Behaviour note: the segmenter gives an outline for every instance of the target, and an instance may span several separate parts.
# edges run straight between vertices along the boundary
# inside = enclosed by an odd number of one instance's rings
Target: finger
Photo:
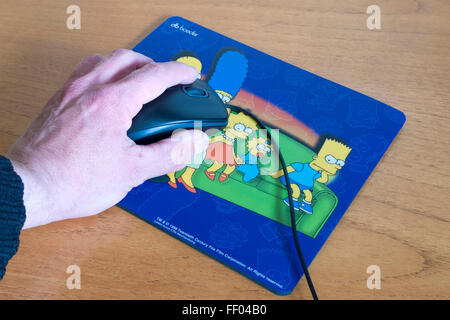
[[[152,59],[139,53],[126,49],[116,49],[109,55],[105,58],[103,62],[96,67],[92,75],[95,77],[95,82],[99,84],[105,84],[120,80],[121,79],[137,69],[138,69],[147,64],[153,62]]]
[[[106,59],[103,55],[98,54],[94,54],[86,57],[80,62],[69,77],[67,82],[73,82],[75,79],[80,78],[92,71],[97,65]]]
[[[142,105],[154,99],[160,95],[168,88],[180,84],[185,84],[192,83],[197,77],[198,72],[192,67],[176,61],[169,61],[171,62],[157,63],[155,62],[149,63],[131,73],[119,81],[112,84],[115,88],[125,103],[121,104],[128,106],[131,117],[134,117],[142,107]]]
[[[135,160],[137,159],[138,175],[138,180],[144,181],[151,178],[180,170],[193,161],[194,156],[200,154],[205,151],[209,143],[209,137],[203,132],[199,130],[180,130],[172,135],[171,137],[146,146],[140,145],[136,145],[134,148],[138,155]],[[201,162],[203,158],[194,160]]]

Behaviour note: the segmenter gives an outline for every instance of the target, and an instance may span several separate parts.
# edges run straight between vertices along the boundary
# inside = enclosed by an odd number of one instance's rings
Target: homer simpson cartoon
[[[317,155],[314,155],[312,161],[308,163],[293,162],[287,168],[290,183],[293,193],[294,209],[303,211],[307,214],[313,214],[313,209],[311,204],[312,200],[312,192],[314,181],[326,184],[331,176],[336,175],[338,171],[344,167],[346,158],[352,149],[345,143],[334,138],[326,138],[323,143]],[[286,180],[283,174],[283,169],[269,175],[275,178],[279,178],[282,183],[286,186]],[[300,203],[299,200],[302,191],[304,195],[304,198]],[[289,206],[289,199],[285,197],[284,203]]]
[[[221,133],[210,140],[210,144],[207,149],[205,159],[214,162],[211,166],[204,171],[207,177],[212,181],[214,181],[217,171],[225,165],[227,167],[219,174],[219,182],[223,182],[227,180],[230,174],[235,170],[236,166],[234,147],[234,142],[238,139],[245,139],[250,135],[257,130],[257,121],[241,112],[237,113],[234,113],[227,109],[229,113],[228,123]]]

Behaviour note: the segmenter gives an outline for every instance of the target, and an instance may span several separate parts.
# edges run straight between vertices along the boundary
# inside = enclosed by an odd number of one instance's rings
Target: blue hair
[[[248,60],[242,52],[230,49],[223,52],[216,61],[215,65],[209,77],[208,84],[215,90],[220,90],[230,94],[234,98],[240,89],[247,75],[248,65]]]

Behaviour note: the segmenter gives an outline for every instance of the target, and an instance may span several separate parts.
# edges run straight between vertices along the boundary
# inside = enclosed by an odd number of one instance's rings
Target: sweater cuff
[[[2,279],[8,262],[17,251],[19,246],[19,237],[26,218],[23,199],[24,187],[22,180],[15,172],[13,167],[10,161],[4,157],[0,155],[0,280]]]

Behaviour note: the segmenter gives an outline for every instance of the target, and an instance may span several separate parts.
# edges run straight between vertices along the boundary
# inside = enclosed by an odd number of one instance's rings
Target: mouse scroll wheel
[[[183,86],[182,88],[185,93],[189,96],[194,97],[204,98],[208,97],[208,92],[205,90],[201,88],[190,86]]]

